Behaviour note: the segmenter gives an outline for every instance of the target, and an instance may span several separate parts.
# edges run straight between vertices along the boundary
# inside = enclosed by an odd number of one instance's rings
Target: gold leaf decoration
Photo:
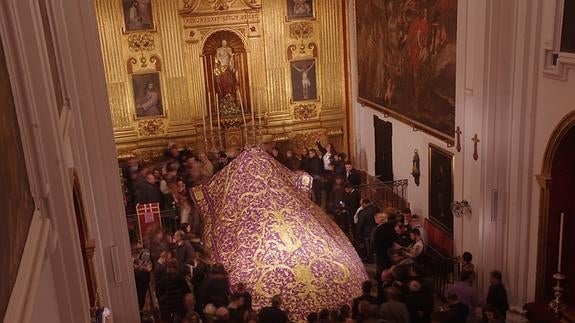
[[[290,24],[290,37],[293,39],[304,39],[309,38],[313,36],[313,26],[311,23],[307,22],[300,22],[296,23]]]
[[[224,129],[226,130],[235,129],[239,129],[243,122],[241,118],[223,118],[221,121],[221,123]]]
[[[147,33],[141,34],[133,34],[128,37],[128,45],[130,50],[134,52],[139,52],[150,51],[155,48],[155,44],[154,39],[152,35]]]
[[[143,150],[145,151],[141,151],[135,152],[136,159],[137,158],[143,166],[150,166],[158,163],[162,158],[164,154],[164,150]]]
[[[213,6],[214,10],[219,11],[224,11],[229,9],[229,2],[232,2],[228,0],[216,0]]]
[[[140,137],[149,137],[164,134],[165,130],[165,126],[162,120],[160,119],[148,119],[150,120],[145,120],[139,121],[138,126],[138,132]]]
[[[294,118],[297,120],[306,120],[310,119],[315,118],[318,116],[318,110],[316,105],[314,104],[301,104],[294,107]]]
[[[307,149],[312,148],[316,148],[316,140],[322,136],[326,134],[324,130],[319,130],[321,131],[308,132],[295,134],[292,139],[296,148],[301,149],[305,148]]]

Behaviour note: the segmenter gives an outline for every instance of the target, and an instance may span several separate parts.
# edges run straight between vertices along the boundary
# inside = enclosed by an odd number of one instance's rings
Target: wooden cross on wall
[[[474,152],[473,156],[474,160],[478,161],[478,144],[480,141],[477,134],[476,133],[472,139],[471,139],[474,143]]]
[[[462,133],[462,132],[459,126],[458,125],[455,132],[456,134],[456,141],[457,141],[456,145],[456,149],[459,153],[461,150],[461,142],[460,137]]]

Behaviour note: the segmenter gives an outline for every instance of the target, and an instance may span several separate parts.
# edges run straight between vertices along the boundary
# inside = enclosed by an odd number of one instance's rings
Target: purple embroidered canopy
[[[206,184],[193,188],[193,195],[202,217],[204,228],[204,240],[212,255],[213,261],[223,263],[229,273],[231,285],[244,282],[252,296],[255,310],[270,305],[271,297],[281,293],[285,308],[293,321],[304,321],[307,314],[324,308],[335,309],[361,294],[361,283],[368,279],[364,268],[357,254],[348,239],[333,221],[317,206],[308,197],[312,181],[308,174],[291,172],[259,147],[245,151]]]

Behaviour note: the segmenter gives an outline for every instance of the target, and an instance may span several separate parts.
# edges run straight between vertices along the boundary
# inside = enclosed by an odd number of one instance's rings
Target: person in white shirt
[[[318,149],[322,154],[322,158],[324,169],[324,171],[329,173],[333,172],[334,168],[333,161],[334,163],[334,158],[336,153],[334,148],[332,144],[328,143],[325,148],[322,146],[319,140],[316,141],[316,142]]]
[[[417,260],[419,256],[423,253],[424,249],[424,244],[422,239],[421,238],[421,234],[419,229],[413,229],[410,234],[410,238],[411,238],[413,242],[409,247],[406,253],[408,256],[415,260]]]
[[[421,223],[420,218],[417,214],[413,214],[409,222],[409,226],[411,230],[416,229],[418,229],[420,233],[421,238],[424,244],[426,244],[427,240],[426,233],[422,224]]]

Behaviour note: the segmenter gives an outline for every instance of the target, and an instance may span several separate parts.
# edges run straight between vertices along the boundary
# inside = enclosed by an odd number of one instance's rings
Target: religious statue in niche
[[[124,18],[125,22],[125,31],[135,31],[150,30],[154,28],[152,16],[152,7],[151,0],[122,0]]]
[[[206,93],[209,106],[208,115],[216,115],[219,123],[220,118],[225,119],[236,119],[239,117],[244,117],[246,113],[251,111],[251,100],[249,84],[248,55],[244,41],[241,35],[232,30],[218,30],[209,35],[205,40],[202,49],[202,56],[205,79]]]
[[[414,177],[414,181],[417,187],[420,183],[420,174],[421,176],[420,167],[420,159],[417,148],[416,150],[415,148],[413,159],[413,162],[411,175]]]
[[[232,48],[228,44],[227,40],[221,40],[221,46],[216,49],[214,61],[215,61],[214,76],[216,88],[218,95],[219,105],[224,115],[229,114],[237,114],[238,110],[238,104],[236,96],[238,86],[238,82],[234,65],[234,54]]]

